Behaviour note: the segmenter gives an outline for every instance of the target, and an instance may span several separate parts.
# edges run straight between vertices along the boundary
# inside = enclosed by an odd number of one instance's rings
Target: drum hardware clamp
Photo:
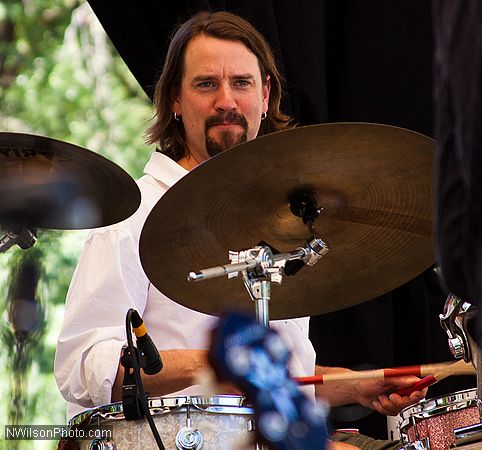
[[[447,334],[449,347],[454,358],[459,359],[463,358],[466,362],[470,362],[472,359],[472,354],[469,340],[464,327],[464,318],[469,317],[473,309],[471,304],[452,294],[449,294],[444,305],[444,312],[439,317],[441,326]]]

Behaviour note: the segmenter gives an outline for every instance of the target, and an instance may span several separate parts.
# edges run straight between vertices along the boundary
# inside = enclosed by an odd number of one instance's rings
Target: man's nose
[[[221,110],[226,111],[235,110],[237,106],[236,100],[231,86],[228,84],[221,84],[218,89],[217,93],[216,102],[215,106],[217,110]]]

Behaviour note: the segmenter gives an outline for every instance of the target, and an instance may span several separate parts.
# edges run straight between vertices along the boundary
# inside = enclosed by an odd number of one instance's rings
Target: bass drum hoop
[[[234,395],[217,395],[215,396],[175,396],[153,397],[148,399],[148,406],[152,416],[160,414],[166,414],[191,407],[205,412],[219,414],[239,414],[254,415],[253,409],[245,403],[245,397]],[[83,411],[70,419],[67,425],[72,426],[78,425],[87,420],[91,423],[95,420],[99,419],[106,420],[125,420],[123,412],[122,401],[103,405]]]

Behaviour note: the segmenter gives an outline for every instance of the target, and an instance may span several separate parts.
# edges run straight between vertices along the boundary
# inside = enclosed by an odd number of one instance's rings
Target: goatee
[[[216,116],[212,116],[207,119],[205,123],[205,144],[208,154],[212,157],[234,146],[247,141],[247,133],[248,125],[244,116],[233,111],[229,111],[227,112],[222,112]],[[242,128],[242,133],[234,133],[230,131],[225,131],[221,132],[220,140],[216,140],[208,134],[209,129],[215,125],[232,124],[240,125]]]

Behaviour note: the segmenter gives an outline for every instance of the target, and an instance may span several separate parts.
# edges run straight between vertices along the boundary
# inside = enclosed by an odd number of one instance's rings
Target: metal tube
[[[230,273],[246,271],[248,269],[255,268],[258,264],[256,260],[251,260],[246,262],[213,267],[201,270],[197,272],[189,272],[187,279],[189,281],[200,281],[206,279],[218,277],[226,275]]]
[[[256,316],[258,321],[268,328],[269,328],[269,311],[270,289],[270,281],[262,281],[260,286],[261,292],[260,298],[256,298]]]

